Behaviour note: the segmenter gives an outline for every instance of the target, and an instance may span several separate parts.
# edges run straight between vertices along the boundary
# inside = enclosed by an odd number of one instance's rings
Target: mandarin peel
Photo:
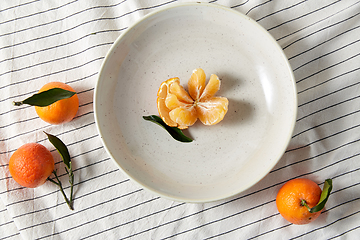
[[[199,119],[204,125],[214,125],[220,122],[224,117],[228,110],[228,100],[224,97],[213,97],[220,88],[220,79],[214,74],[211,75],[207,85],[205,72],[200,68],[193,71],[188,83],[188,89],[189,93],[180,85],[180,81],[177,77],[168,79],[161,84],[157,96],[157,107],[161,118],[168,126],[175,127],[182,129],[186,129],[194,124]]]
[[[296,178],[288,181],[280,188],[276,197],[276,205],[279,212],[286,220],[294,224],[300,225],[309,223],[313,221],[319,217],[323,209],[332,189],[332,179],[325,179],[324,189],[322,191],[316,183],[308,179],[304,178]]]

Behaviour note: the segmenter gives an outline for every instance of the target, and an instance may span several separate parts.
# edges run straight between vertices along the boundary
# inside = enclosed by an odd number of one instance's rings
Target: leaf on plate
[[[190,138],[184,135],[182,131],[179,128],[175,127],[171,127],[165,124],[161,118],[155,115],[151,115],[149,116],[143,116],[143,119],[150,121],[159,125],[165,129],[173,138],[181,142],[191,142],[194,141]]]
[[[45,107],[46,106],[51,105],[51,104],[60,100],[72,97],[77,92],[69,91],[64,89],[58,88],[53,88],[36,94],[35,94],[28,98],[24,100],[19,102],[15,102],[14,100],[13,104],[16,106],[19,106],[23,104],[27,104],[33,106]]]

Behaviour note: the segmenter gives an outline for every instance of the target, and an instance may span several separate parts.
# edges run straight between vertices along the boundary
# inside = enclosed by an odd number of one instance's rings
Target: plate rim
[[[280,160],[290,142],[295,127],[298,108],[298,99],[296,83],[293,71],[289,62],[289,61],[280,45],[268,31],[254,20],[246,15],[240,12],[225,6],[220,5],[216,3],[190,2],[185,3],[174,3],[170,5],[151,12],[142,17],[137,20],[118,36],[107,52],[101,65],[96,83],[94,88],[93,103],[95,124],[103,146],[111,159],[124,174],[130,179],[138,184],[139,186],[156,195],[172,201],[192,203],[204,203],[222,200],[233,197],[245,191],[259,183],[262,179],[266,177],[269,173]],[[256,26],[260,30],[265,33],[281,54],[285,61],[288,72],[291,77],[290,81],[294,92],[293,105],[292,109],[294,111],[289,132],[281,152],[277,155],[277,160],[270,164],[269,168],[265,170],[266,174],[259,174],[259,177],[253,180],[251,184],[240,191],[234,192],[230,192],[225,196],[202,199],[192,199],[184,197],[172,196],[156,189],[150,188],[127,172],[125,170],[115,158],[108,147],[107,143],[105,142],[99,122],[99,117],[97,109],[97,96],[100,82],[104,67],[107,63],[109,58],[117,47],[119,43],[127,33],[142,22],[153,16],[165,11],[172,9],[186,6],[193,7],[208,7],[217,8],[235,14],[252,22],[252,25]]]

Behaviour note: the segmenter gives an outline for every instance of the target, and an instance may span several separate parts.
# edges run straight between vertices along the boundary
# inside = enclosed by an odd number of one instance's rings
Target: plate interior
[[[95,92],[95,106],[96,122],[105,147],[111,156],[123,171],[142,186],[158,195],[179,201],[196,202],[205,202],[225,198],[246,190],[264,177],[279,160],[286,148],[293,130],[296,114],[296,91],[293,76],[287,60],[282,51],[272,37],[256,23],[246,16],[229,9],[209,4],[186,4],[169,8],[147,16],[130,28],[114,43],[103,64]],[[223,121],[213,126],[204,126],[199,120],[184,133],[195,140],[191,143],[182,143],[175,140],[164,130],[157,125],[144,120],[141,116],[158,114],[156,104],[157,92],[161,83],[171,77],[179,77],[181,85],[187,88],[187,82],[193,70],[199,67],[203,68],[208,77],[213,73],[218,75],[221,80],[221,87],[217,95],[227,97],[229,101],[229,110]]]

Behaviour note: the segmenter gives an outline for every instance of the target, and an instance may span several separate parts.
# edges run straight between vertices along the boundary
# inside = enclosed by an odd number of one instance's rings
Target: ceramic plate
[[[106,150],[118,166],[134,181],[157,195],[174,200],[189,202],[205,202],[223,199],[237,194],[251,187],[269,173],[284,153],[292,134],[297,110],[296,88],[291,68],[282,50],[271,36],[260,26],[248,17],[236,11],[213,4],[195,3],[189,4],[174,5],[148,15],[129,28],[117,39],[109,51],[103,63],[95,90],[94,103],[96,124]],[[184,133],[195,140],[190,143],[182,143],[174,140],[163,128],[142,118],[147,115],[158,115],[156,101],[158,88],[163,81],[173,77],[179,77],[181,85],[187,88],[187,82],[193,70],[202,67],[207,75],[217,74],[221,80],[221,88],[217,95],[227,97],[229,101],[229,109],[223,121],[213,126],[205,126],[199,120]]]

